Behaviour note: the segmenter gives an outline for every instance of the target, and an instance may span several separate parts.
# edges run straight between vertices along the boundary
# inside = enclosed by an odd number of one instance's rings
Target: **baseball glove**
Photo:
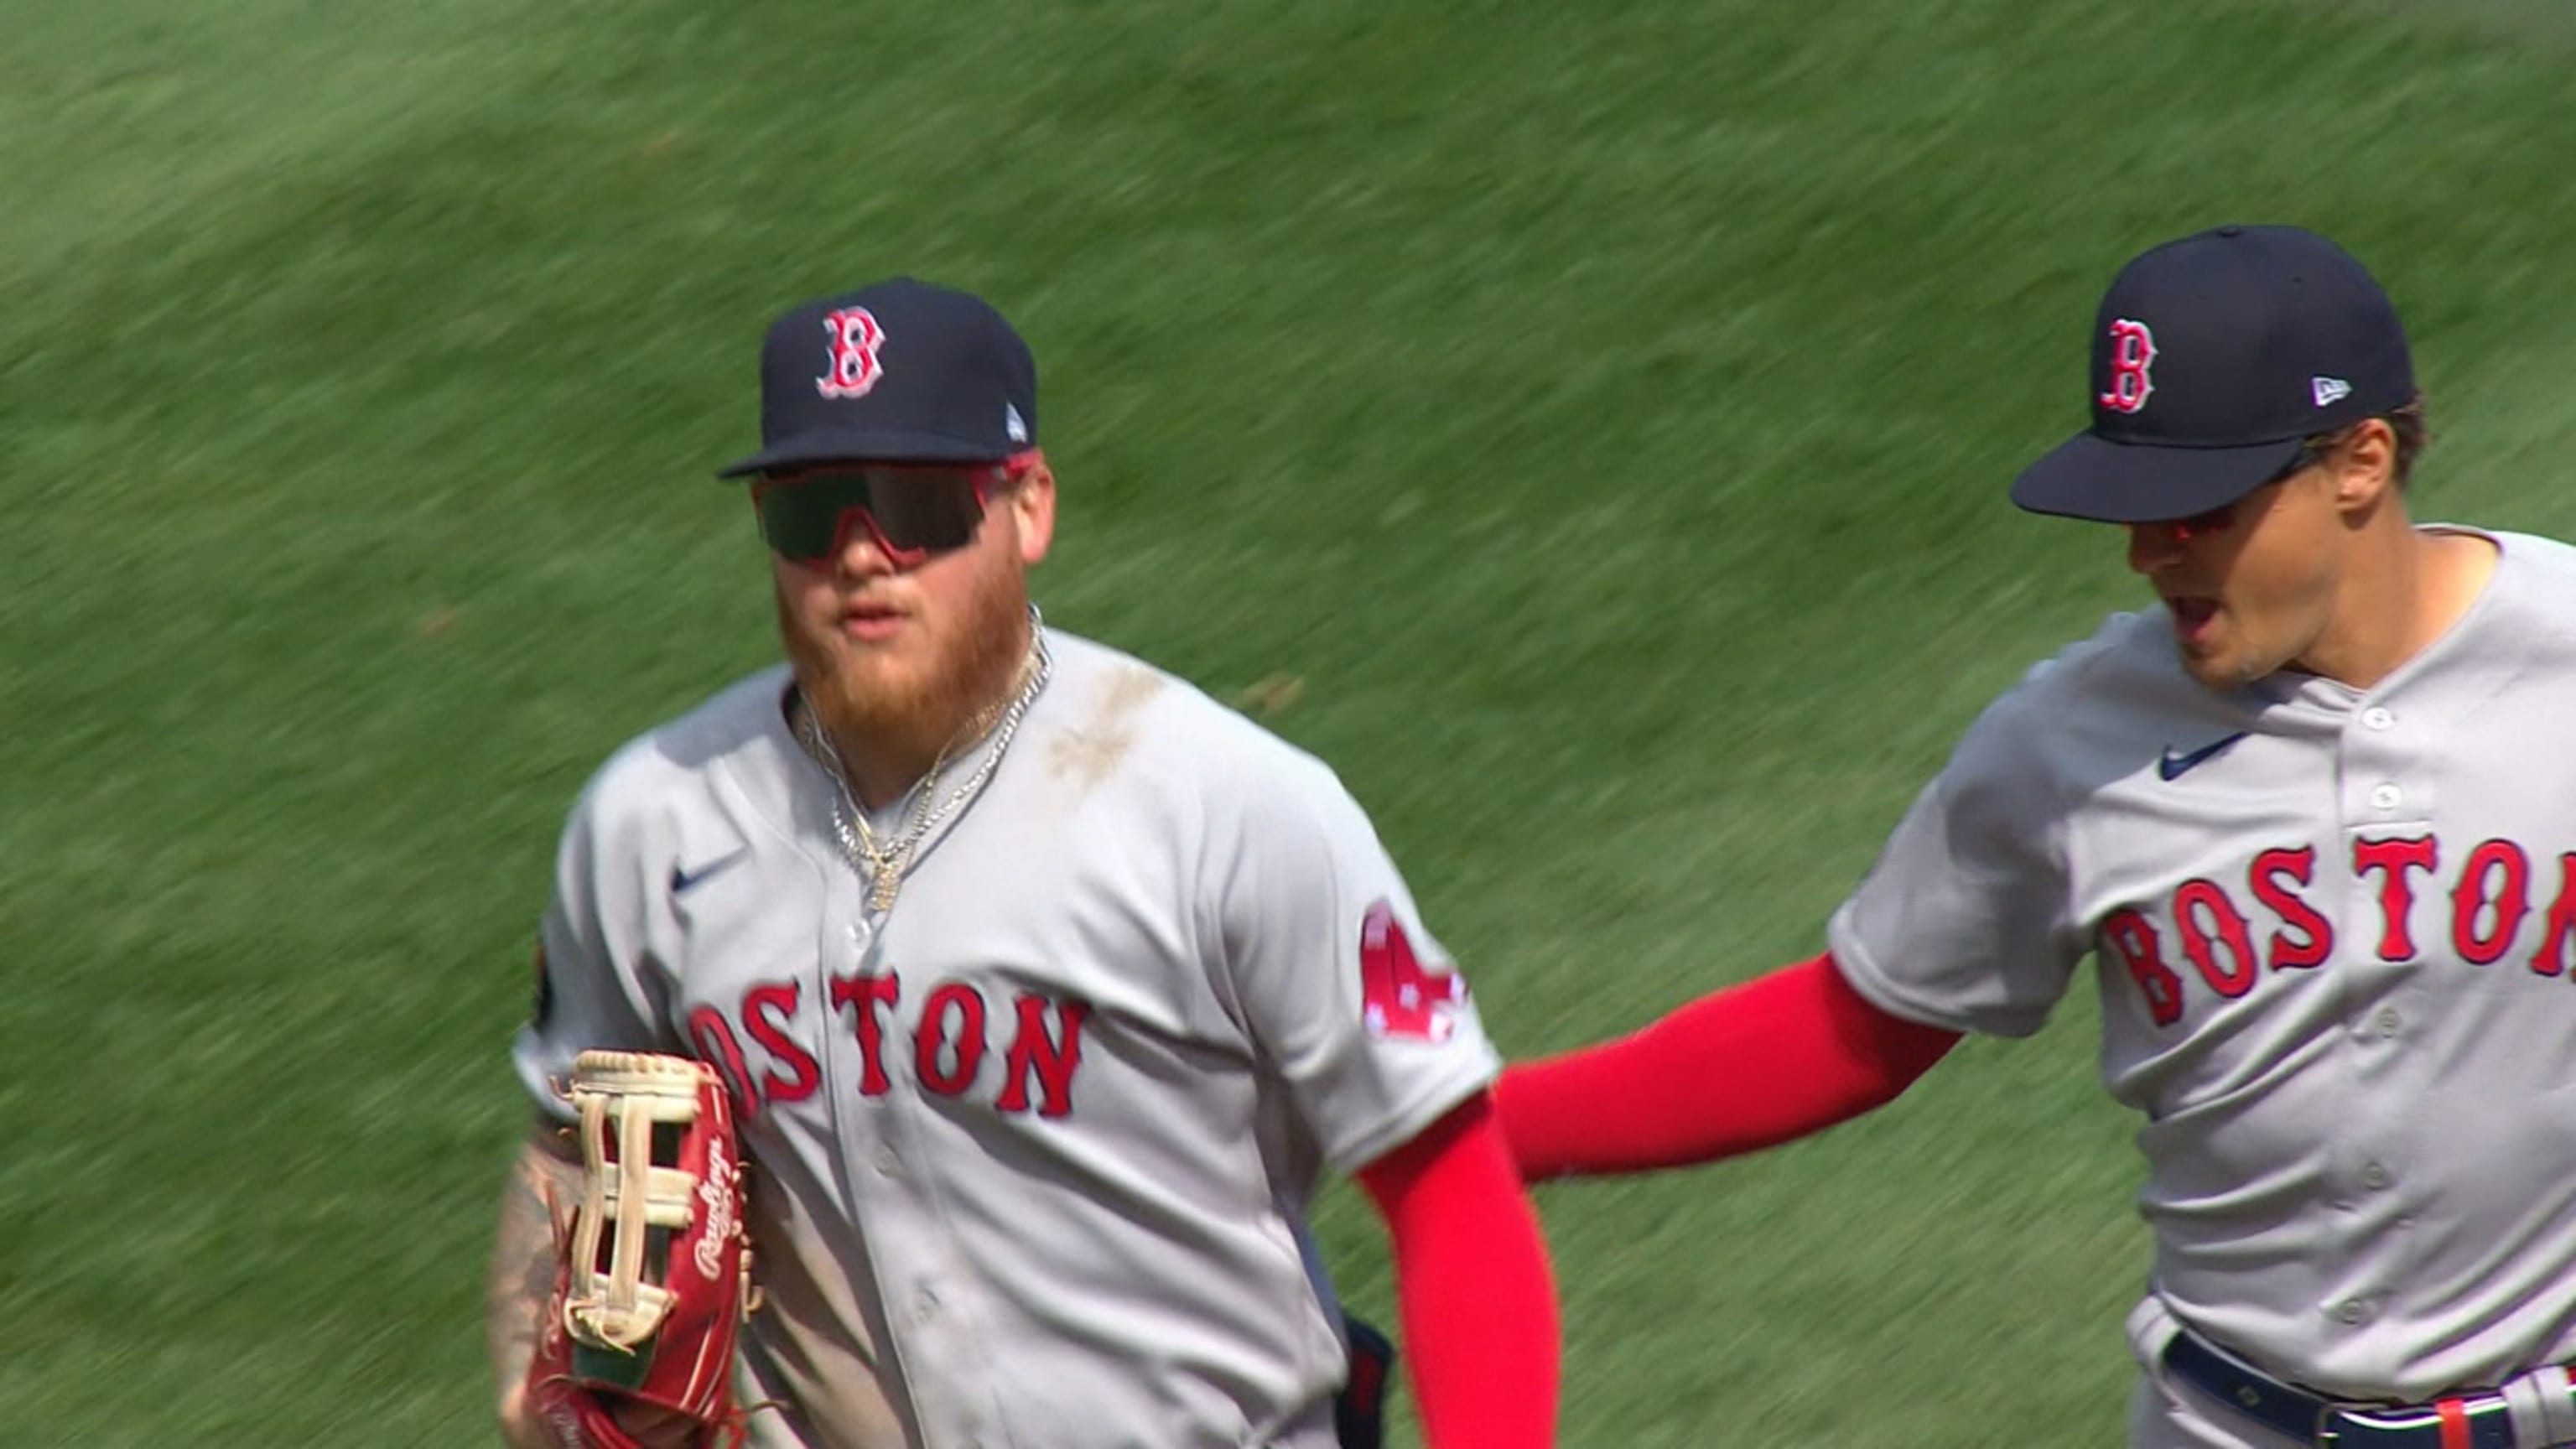
[[[704,1063],[667,1055],[588,1050],[578,1057],[567,1095],[577,1113],[584,1172],[567,1239],[558,1241],[559,1268],[528,1376],[527,1399],[548,1432],[567,1449],[708,1449],[742,1442],[742,1422],[733,1402],[732,1375],[738,1327],[753,1305],[739,1148],[721,1079]]]

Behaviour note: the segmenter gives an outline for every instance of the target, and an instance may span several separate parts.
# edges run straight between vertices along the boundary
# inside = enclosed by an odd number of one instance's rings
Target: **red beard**
[[[855,772],[862,763],[899,768],[917,779],[943,751],[968,743],[958,738],[977,714],[1000,703],[1016,681],[1027,650],[1025,577],[1014,569],[989,579],[969,595],[960,614],[939,623],[916,617],[916,626],[933,629],[925,662],[913,667],[807,629],[782,591],[777,600],[780,634],[798,685],[833,743]]]

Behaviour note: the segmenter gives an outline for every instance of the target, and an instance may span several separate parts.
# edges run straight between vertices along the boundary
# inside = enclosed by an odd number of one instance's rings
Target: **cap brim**
[[[989,443],[964,440],[936,434],[889,430],[837,430],[800,434],[721,469],[716,476],[729,478],[825,463],[864,462],[951,464],[1000,463],[1019,449],[998,451]]]
[[[2012,502],[2033,513],[2113,523],[2140,523],[2186,518],[2228,505],[2275,478],[2298,456],[2303,440],[2295,438],[2235,447],[2176,447],[2114,442],[2088,431],[2080,433],[2024,470],[2011,487]]]

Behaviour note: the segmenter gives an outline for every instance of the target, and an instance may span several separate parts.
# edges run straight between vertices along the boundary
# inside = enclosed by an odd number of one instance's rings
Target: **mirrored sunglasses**
[[[911,569],[934,555],[962,547],[973,540],[991,497],[1007,485],[1012,475],[998,466],[972,469],[871,464],[834,466],[760,478],[753,486],[753,498],[763,542],[782,558],[811,565],[835,557],[848,545],[851,528],[861,528],[898,569]]]

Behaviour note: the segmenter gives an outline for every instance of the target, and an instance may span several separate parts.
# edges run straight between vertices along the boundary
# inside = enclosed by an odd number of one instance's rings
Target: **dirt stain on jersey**
[[[1049,763],[1052,773],[1086,793],[1113,775],[1135,743],[1134,719],[1138,712],[1165,687],[1163,677],[1140,667],[1120,669],[1103,687],[1088,720],[1052,741]]]

